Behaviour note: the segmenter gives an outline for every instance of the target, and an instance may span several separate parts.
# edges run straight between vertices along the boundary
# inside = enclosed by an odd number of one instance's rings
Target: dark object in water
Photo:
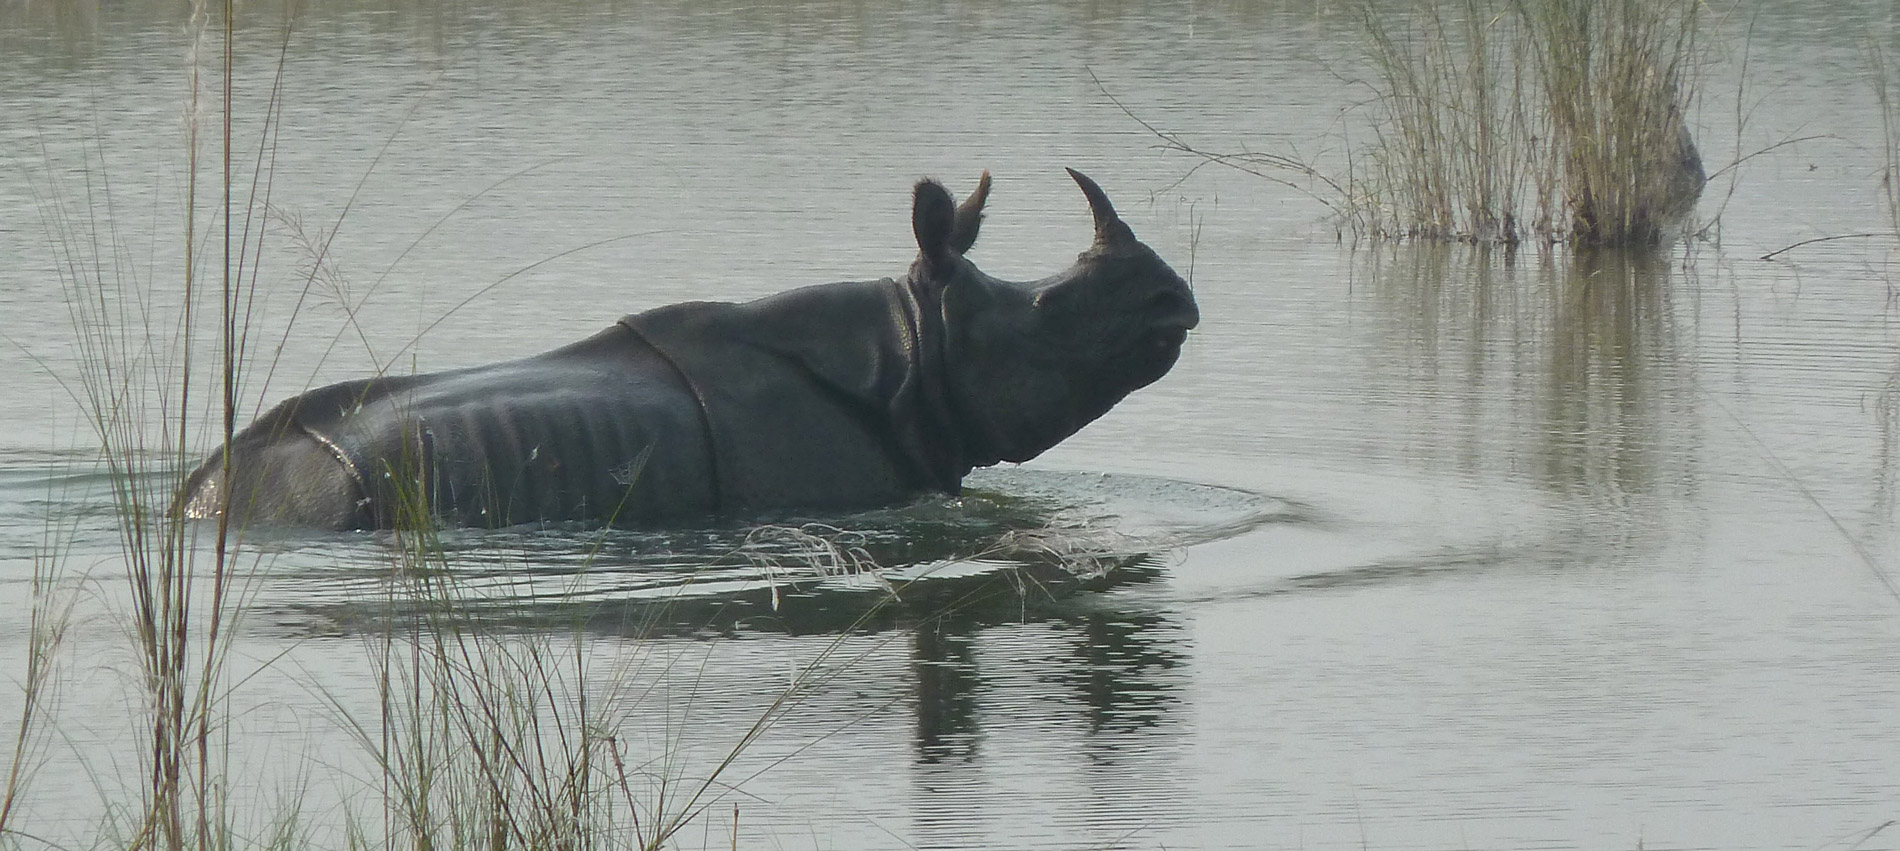
[[[501,526],[554,519],[651,525],[788,510],[840,510],[890,504],[924,492],[956,493],[971,468],[1034,458],[1170,370],[1199,313],[1189,286],[1127,227],[1095,182],[1070,169],[1094,212],[1095,240],[1070,269],[1039,281],[1020,283],[990,278],[963,256],[976,239],[990,184],[988,173],[962,206],[935,180],[915,185],[912,226],[921,252],[903,278],[809,286],[743,304],[692,301],[629,316],[588,339],[525,359],[437,373],[350,381],[300,394],[269,411],[191,473],[180,499],[186,515],[206,519],[228,509],[237,522],[344,529],[389,528],[433,518],[460,525]]]

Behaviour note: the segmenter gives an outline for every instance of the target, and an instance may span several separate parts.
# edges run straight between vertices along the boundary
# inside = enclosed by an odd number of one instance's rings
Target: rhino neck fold
[[[950,315],[951,307],[945,305],[942,288],[908,282],[907,290],[917,319],[921,370],[927,381],[924,392],[933,422],[933,433],[943,435],[944,446],[954,447],[954,469],[951,480],[958,482],[974,468],[990,466],[1004,460],[1024,460],[1037,454],[1033,452],[1019,458],[1009,448],[1012,444],[1006,432],[981,414],[981,406],[973,404],[969,396],[970,361],[952,352],[952,325],[958,321]],[[954,487],[947,492],[958,493]]]
[[[931,288],[917,286],[909,277],[891,287],[903,312],[901,324],[912,369],[912,399],[906,400],[915,411],[907,441],[922,466],[928,470],[938,489],[953,495],[959,494],[962,479],[972,468],[965,431],[961,426],[949,391],[946,370],[952,367],[946,355],[946,340],[940,299]]]
[[[713,427],[705,392],[693,378],[666,349],[654,342],[630,316],[617,323],[629,331],[671,369],[690,392],[694,401],[706,448],[706,455],[710,471],[711,501],[714,514],[723,515],[730,509],[725,496],[727,489],[721,462],[719,441]]]
[[[694,393],[714,455],[721,513],[792,507],[850,509],[887,503],[926,491],[957,493],[970,464],[947,390],[941,308],[905,278],[812,286],[741,304],[703,302],[669,306],[626,317],[620,321],[670,364]]]

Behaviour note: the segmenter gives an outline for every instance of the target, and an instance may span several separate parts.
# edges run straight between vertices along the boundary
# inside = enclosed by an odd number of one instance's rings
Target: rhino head
[[[987,172],[973,195],[959,207],[941,185],[929,179],[916,184],[912,224],[921,252],[909,276],[913,290],[938,306],[943,326],[941,353],[948,402],[963,438],[966,460],[976,466],[1031,459],[1095,420],[1130,393],[1161,378],[1175,363],[1188,332],[1200,322],[1191,288],[1119,218],[1105,193],[1087,175],[1068,169],[1087,199],[1094,218],[1094,240],[1069,269],[1038,281],[1008,282],[985,274],[963,256],[975,240],[990,185]]]

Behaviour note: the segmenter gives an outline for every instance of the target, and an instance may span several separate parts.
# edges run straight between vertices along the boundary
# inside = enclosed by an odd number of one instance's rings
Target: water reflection
[[[1160,725],[1178,701],[1166,673],[1184,664],[1185,656],[1176,648],[1178,626],[1165,616],[1150,614],[1095,613],[1065,622],[1074,637],[1068,664],[1058,666],[1047,675],[1049,680],[1069,687],[1076,702],[1085,707],[1090,733],[1129,733]]]
[[[1687,321],[1674,296],[1680,277],[1695,274],[1659,252],[1590,252],[1529,256],[1462,246],[1421,245],[1367,252],[1360,266],[1370,281],[1380,332],[1375,354],[1390,361],[1375,395],[1407,424],[1394,429],[1412,457],[1461,472],[1474,481],[1526,479],[1555,497],[1604,512],[1602,516],[1643,522],[1628,502],[1683,495],[1695,488],[1694,466],[1700,443],[1699,407],[1689,360],[1683,355]]]
[[[1019,607],[1014,626],[1038,626],[1036,683],[1059,687],[1052,696],[1074,710],[1062,715],[1083,719],[1085,738],[1132,734],[1161,725],[1179,701],[1170,672],[1187,663],[1177,622],[1165,614],[1097,608],[1077,612],[1057,599],[1019,596],[1015,600],[997,597],[990,606],[957,608],[917,623],[913,629],[912,667],[916,677],[917,761],[931,764],[952,760],[968,760],[977,755],[981,716],[977,695],[988,683],[979,660],[980,628],[1011,622],[995,618],[1013,603]],[[1161,574],[1157,565],[1137,562],[1114,571],[1112,586],[1120,587],[1153,581]]]
[[[1122,599],[1165,576],[1169,550],[1183,540],[1207,540],[1243,533],[1291,512],[1282,502],[1248,492],[1155,478],[1020,470],[979,475],[967,494],[836,519],[822,530],[831,553],[823,570],[799,570],[816,545],[810,537],[759,534],[772,526],[670,530],[460,530],[444,533],[441,561],[415,583],[393,577],[387,540],[365,535],[337,536],[328,548],[285,541],[261,618],[301,636],[367,634],[418,623],[436,631],[484,630],[598,636],[612,644],[755,639],[784,636],[821,655],[833,642],[866,640],[908,650],[908,658],[881,673],[906,710],[912,761],[930,794],[918,802],[920,822],[967,834],[978,805],[938,794],[948,784],[985,797],[993,791],[984,780],[1025,758],[1024,749],[1049,749],[1074,759],[1095,791],[1083,796],[1108,808],[1099,818],[1113,823],[1150,792],[1143,784],[1170,776],[1181,728],[1170,721],[1184,699],[1177,691],[1189,659],[1175,615]],[[396,592],[418,585],[446,592],[404,598]]]
[[[1671,467],[1671,452],[1686,453],[1694,438],[1681,430],[1695,419],[1695,397],[1678,372],[1681,349],[1672,319],[1670,266],[1666,257],[1652,253],[1588,252],[1556,267],[1552,285],[1546,385],[1543,389],[1544,481],[1550,487],[1613,502],[1622,494],[1648,494],[1665,484],[1687,484],[1685,470]]]
[[[915,738],[918,762],[930,764],[951,760],[968,761],[976,755],[978,742],[976,689],[980,681],[976,666],[974,645],[978,624],[960,618],[938,620],[918,625],[913,632],[913,671],[916,679]]]
[[[1875,405],[1875,421],[1879,437],[1875,461],[1876,475],[1871,503],[1870,518],[1890,518],[1895,516],[1897,480],[1900,480],[1900,363],[1895,363],[1882,383]]]
[[[1176,721],[1190,660],[1184,629],[1173,613],[1117,606],[1118,596],[1094,595],[1028,611],[1014,623],[981,623],[956,613],[919,624],[913,630],[911,669],[916,677],[911,817],[923,844],[962,848],[1009,843],[1006,837],[988,835],[1000,817],[1039,800],[1043,819],[1054,812],[1098,828],[1136,833],[1177,817],[1182,805],[1182,750],[1191,728]],[[1162,574],[1154,564],[1139,564],[1122,574],[1126,585],[1152,581]]]

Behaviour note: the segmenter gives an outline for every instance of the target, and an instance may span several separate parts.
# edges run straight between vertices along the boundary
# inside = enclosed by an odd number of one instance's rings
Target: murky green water
[[[431,370],[528,354],[587,334],[623,314],[684,299],[746,299],[798,284],[899,274],[910,258],[909,183],[934,174],[964,192],[985,167],[997,176],[990,218],[972,259],[1003,278],[1041,277],[1086,245],[1090,220],[1062,165],[1091,172],[1139,234],[1192,279],[1205,316],[1174,373],[1038,461],[994,481],[1003,506],[864,521],[876,552],[965,565],[941,586],[988,600],[957,617],[932,619],[929,596],[845,630],[880,584],[804,575],[776,590],[739,562],[724,589],[753,612],[639,641],[637,596],[673,586],[667,554],[729,552],[745,538],[615,538],[606,570],[574,570],[583,535],[456,541],[485,596],[509,603],[577,589],[600,607],[584,639],[603,671],[634,658],[690,659],[695,678],[635,715],[641,736],[711,761],[803,665],[831,648],[838,672],[747,754],[738,831],[744,848],[1821,848],[1900,817],[1900,604],[1883,579],[1900,572],[1894,510],[1900,363],[1893,239],[1837,240],[1764,262],[1757,256],[1805,238],[1891,229],[1879,204],[1880,127],[1862,46],[1896,43],[1893,12],[1881,3],[1745,5],[1719,26],[1693,125],[1711,170],[1788,137],[1818,135],[1717,175],[1699,213],[1722,216],[1719,237],[1648,258],[1567,259],[1427,246],[1353,250],[1336,242],[1317,205],[1282,187],[1165,153],[1090,77],[1150,123],[1212,149],[1283,147],[1337,157],[1357,51],[1353,16],[1323,3],[938,4],[315,4],[298,19],[285,58],[256,320],[275,373],[249,385],[260,403],[387,364]],[[62,238],[111,278],[177,286],[187,42],[169,4],[81,5],[0,9],[0,317],[9,402],[0,411],[1,660],[20,666],[32,559],[52,516],[71,516],[67,570],[91,575],[31,810],[38,834],[83,836],[133,774],[125,687],[132,657],[112,620],[120,566],[69,382],[78,356],[57,273]],[[237,652],[231,739],[253,803],[338,796],[322,766],[361,766],[333,708],[374,705],[363,632],[379,616],[347,596],[376,584],[386,547],[373,538],[273,542]],[[1087,533],[1222,528],[1176,546],[1091,539],[1109,573],[1043,588],[1017,558],[973,558],[1014,524],[1010,496],[1068,494]],[[254,8],[243,31],[236,139],[248,174],[279,53],[275,10]],[[312,251],[331,236],[322,274],[299,306]],[[684,846],[729,844],[725,804],[716,826]]]

